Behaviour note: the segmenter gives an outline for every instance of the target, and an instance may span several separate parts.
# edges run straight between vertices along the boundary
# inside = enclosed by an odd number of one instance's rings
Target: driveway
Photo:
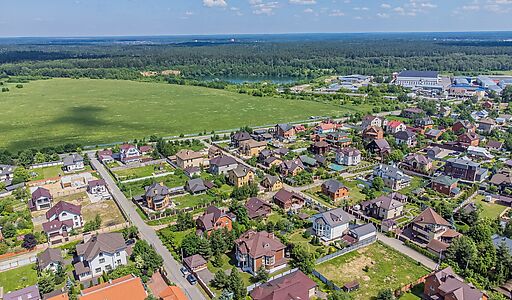
[[[92,166],[101,176],[105,181],[114,199],[122,210],[129,221],[138,228],[141,238],[147,241],[162,257],[164,261],[164,268],[169,279],[177,285],[182,288],[189,299],[207,300],[206,298],[197,287],[189,284],[187,280],[183,277],[179,271],[182,265],[181,265],[174,259],[169,251],[162,243],[153,229],[145,223],[136,211],[135,206],[132,202],[127,199],[118,187],[106,169],[96,158],[93,153],[88,153]]]
[[[431,270],[437,270],[438,264],[429,258],[418,252],[410,248],[403,244],[400,240],[388,237],[381,233],[377,233],[378,240],[390,247],[407,256],[420,263]]]

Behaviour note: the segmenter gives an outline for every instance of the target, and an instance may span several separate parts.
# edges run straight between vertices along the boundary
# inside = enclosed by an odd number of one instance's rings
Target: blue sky
[[[494,30],[512,30],[512,0],[320,0],[14,0],[0,0],[0,36],[78,36],[111,35],[166,35],[189,34],[250,33],[331,32],[471,31]]]

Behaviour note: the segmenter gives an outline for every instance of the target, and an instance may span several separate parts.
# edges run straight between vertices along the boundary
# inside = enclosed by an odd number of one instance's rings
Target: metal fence
[[[274,276],[269,278],[265,283],[282,277],[284,276],[292,273],[298,271],[298,268],[293,268],[295,269],[292,269]],[[264,283],[259,282],[251,285],[247,287],[247,291],[248,293],[250,292],[257,287],[263,284]]]
[[[376,235],[369,238],[342,249],[334,253],[327,255],[316,260],[316,264],[320,264],[329,260],[333,259],[337,257],[353,251],[371,244],[378,240]]]
[[[320,273],[318,271],[314,270],[313,269],[312,274],[325,284],[331,289],[336,290],[341,290],[341,288],[339,287],[331,281],[329,280]]]

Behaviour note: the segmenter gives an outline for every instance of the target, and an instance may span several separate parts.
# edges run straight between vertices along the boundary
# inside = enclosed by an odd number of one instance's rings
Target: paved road
[[[89,154],[90,160],[93,167],[101,176],[106,182],[109,189],[115,200],[121,208],[130,222],[138,228],[141,238],[145,240],[152,245],[155,250],[164,258],[164,269],[166,270],[168,278],[183,289],[190,300],[205,300],[207,299],[196,286],[190,285],[186,279],[181,274],[179,270],[181,266],[172,256],[166,247],[162,243],[153,229],[145,223],[136,211],[135,204],[128,200],[117,186],[104,166],[95,158],[93,154]]]
[[[418,252],[410,248],[405,245],[399,240],[394,238],[390,238],[381,233],[377,233],[377,237],[379,241],[383,242],[383,243],[405,255],[422,264],[426,267],[432,270],[437,270],[438,264],[429,258]]]

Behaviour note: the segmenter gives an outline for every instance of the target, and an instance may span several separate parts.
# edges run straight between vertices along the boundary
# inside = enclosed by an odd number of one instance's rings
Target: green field
[[[389,289],[397,289],[415,281],[429,272],[426,268],[419,266],[416,262],[400,253],[378,242],[369,246],[328,261],[315,267],[316,270],[340,287],[347,283],[357,280],[360,284],[360,288],[352,293],[355,300],[371,299],[377,295],[380,290]]]
[[[9,84],[10,92],[0,93],[0,145],[11,150],[19,150],[28,147],[41,147],[74,142],[78,142],[87,145],[137,139],[151,135],[168,136],[205,131],[237,128],[246,125],[261,125],[305,119],[312,115],[336,116],[345,113],[371,109],[363,105],[347,105],[343,107],[318,102],[254,97],[221,90],[190,86],[182,86],[159,83],[147,83],[117,80],[63,79],[52,79],[30,82],[19,89]]]
[[[34,268],[33,264],[29,265],[10,270],[8,271],[0,272],[0,287],[3,287],[5,293],[23,288],[37,283],[37,272]]]
[[[481,216],[484,218],[493,219],[493,220],[499,217],[500,215],[507,207],[499,204],[493,203],[489,203],[482,200],[484,200],[484,196],[482,195],[478,195],[474,197],[474,202],[480,205],[481,205],[482,209]]]
[[[162,170],[155,169],[160,165],[150,165],[139,167],[114,171],[112,171],[117,177],[120,180],[124,180],[140,178],[152,176],[156,173],[158,174],[170,172],[174,170],[170,165],[166,164],[162,164],[163,168]]]

